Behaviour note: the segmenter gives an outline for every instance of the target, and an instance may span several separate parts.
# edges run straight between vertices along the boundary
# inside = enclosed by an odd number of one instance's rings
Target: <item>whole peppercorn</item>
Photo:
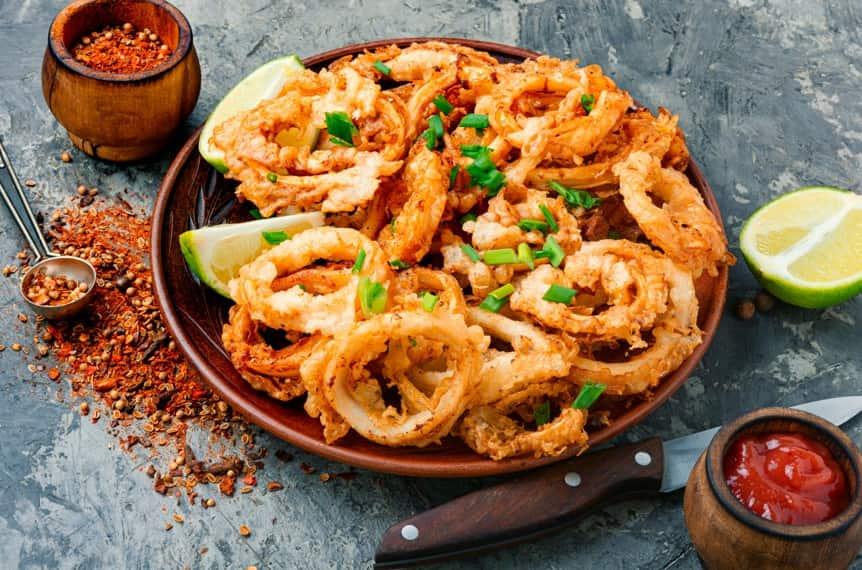
[[[756,308],[754,302],[750,299],[746,298],[739,301],[736,306],[736,313],[739,318],[743,320],[750,320],[754,316]]]
[[[760,291],[754,298],[754,303],[756,308],[759,312],[764,313],[771,311],[774,307],[775,303],[774,297],[765,291]]]

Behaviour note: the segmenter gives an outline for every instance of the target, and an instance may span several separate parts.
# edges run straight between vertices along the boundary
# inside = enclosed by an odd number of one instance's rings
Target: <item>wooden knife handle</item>
[[[557,464],[466,495],[398,523],[387,530],[374,557],[377,568],[391,568],[439,561],[497,548],[538,537],[565,527],[575,522],[586,513],[605,502],[635,495],[656,492],[660,489],[663,472],[662,442],[655,437],[634,444],[610,448]]]

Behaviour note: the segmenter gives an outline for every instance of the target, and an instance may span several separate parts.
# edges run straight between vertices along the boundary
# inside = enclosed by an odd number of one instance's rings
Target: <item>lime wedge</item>
[[[323,226],[324,216],[319,212],[312,212],[251,221],[249,222],[211,226],[185,232],[179,236],[181,250],[191,272],[204,283],[223,296],[230,298],[228,284],[231,279],[238,275],[240,268],[254,259],[264,251],[272,247],[271,242],[264,238],[264,232],[283,232],[289,237],[312,227]]]
[[[808,308],[824,308],[846,301],[862,291],[862,196],[849,191],[830,187],[805,187],[780,197],[762,207],[749,218],[740,234],[740,246],[747,264],[766,289],[779,298],[793,305]]]
[[[304,65],[298,56],[291,55],[268,62],[259,67],[234,87],[216,107],[205,124],[199,140],[199,151],[205,160],[220,172],[225,173],[228,169],[223,151],[211,144],[210,140],[216,126],[240,112],[253,108],[264,100],[276,97],[281,90],[288,76],[304,69]],[[302,132],[295,129],[278,134],[277,141],[283,146],[299,146],[306,145],[315,147],[320,129],[310,127]]]

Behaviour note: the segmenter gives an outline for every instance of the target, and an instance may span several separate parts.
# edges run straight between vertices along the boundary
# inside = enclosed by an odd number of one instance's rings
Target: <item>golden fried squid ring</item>
[[[393,306],[401,310],[419,310],[424,308],[420,294],[427,292],[434,294],[438,297],[432,312],[439,310],[454,314],[466,315],[467,309],[460,285],[456,279],[450,275],[441,271],[423,267],[415,267],[398,273],[390,285],[390,297]]]
[[[240,275],[229,283],[231,297],[239,304],[247,305],[253,319],[274,328],[311,334],[318,333],[332,336],[349,328],[357,318],[357,291],[360,277],[367,276],[384,285],[388,284],[391,275],[383,251],[376,243],[355,230],[346,228],[321,227],[309,229],[265,252],[240,270]],[[352,263],[362,250],[366,251],[362,271],[356,274],[350,273],[347,283],[342,287],[328,294],[316,295],[297,285],[281,291],[274,291],[274,283],[279,279],[301,270],[321,259]]]
[[[439,312],[410,311],[384,314],[356,324],[348,333],[335,340],[327,349],[329,360],[322,382],[323,391],[329,404],[354,430],[367,439],[388,446],[424,446],[437,442],[446,435],[467,407],[478,383],[482,351],[485,347],[485,338],[480,328],[467,326],[462,317]],[[406,370],[387,378],[385,369],[377,373],[372,363],[386,353],[391,342],[409,342],[411,338],[419,344],[425,342],[440,343],[446,347],[441,357],[445,372],[431,393],[425,394],[411,382]],[[384,401],[383,391],[395,389],[402,395],[409,394],[397,406]]]
[[[527,184],[545,189],[550,181],[555,181],[567,186],[577,188],[594,188],[618,185],[618,178],[613,171],[613,166],[625,160],[633,152],[641,150],[663,160],[676,169],[684,171],[688,163],[688,152],[680,130],[677,125],[678,117],[671,115],[666,109],[660,108],[658,117],[654,117],[647,109],[639,109],[625,115],[618,128],[599,144],[596,153],[589,164],[571,167],[541,167],[533,169],[526,177]]]
[[[334,344],[334,340],[326,340],[313,351],[309,358],[300,365],[300,374],[302,382],[307,392],[307,396],[304,405],[304,409],[308,415],[319,420],[323,428],[323,435],[326,442],[330,444],[346,435],[350,430],[350,426],[330,404],[323,392],[323,377],[330,360],[329,347]]]
[[[517,265],[503,265],[491,266],[479,261],[473,261],[464,251],[463,247],[464,243],[458,237],[439,248],[444,260],[443,270],[469,283],[473,294],[482,297],[486,296],[489,292],[510,281]]]
[[[471,241],[474,247],[481,251],[502,248],[517,248],[520,243],[527,243],[533,245],[543,245],[546,239],[545,233],[538,230],[523,229],[518,224],[524,220],[545,222],[545,216],[539,205],[545,206],[550,212],[559,228],[557,231],[549,231],[566,253],[573,253],[579,249],[582,241],[577,220],[569,211],[562,197],[552,197],[545,192],[516,185],[509,185],[489,201],[487,211],[477,217],[476,221],[467,221],[462,228],[471,235]]]
[[[490,312],[477,307],[470,307],[467,312],[467,320],[469,324],[480,326],[487,335],[511,346],[512,350],[507,351],[490,348],[484,353],[484,360],[480,376],[480,383],[475,405],[492,404],[531,385],[567,376],[570,366],[568,358],[577,352],[576,348],[563,342],[560,338],[547,334],[534,325],[499,314]]]
[[[404,170],[403,177],[409,197],[403,208],[393,222],[383,227],[378,236],[378,242],[390,260],[398,260],[410,264],[418,263],[428,252],[447,204],[447,194],[449,173],[438,153],[428,150],[422,142],[414,146]]]
[[[495,460],[499,460],[514,456],[531,455],[535,457],[556,456],[573,447],[585,449],[588,441],[588,435],[585,429],[587,414],[585,410],[570,408],[576,393],[574,386],[567,382],[544,382],[530,385],[523,390],[510,395],[493,405],[479,406],[469,410],[458,427],[458,434],[470,448]],[[533,422],[534,409],[546,403],[552,403],[561,410],[554,419],[532,430],[523,424]],[[523,418],[523,422],[510,417],[516,413]]]
[[[259,325],[252,319],[248,310],[243,305],[235,305],[230,310],[229,322],[224,325],[222,336],[223,344],[237,372],[255,389],[262,391],[279,400],[288,401],[304,394],[306,390],[300,376],[300,366],[324,340],[321,334],[305,337],[283,348],[277,349],[273,348],[266,342],[261,334]]]
[[[647,237],[676,262],[688,268],[696,279],[704,271],[713,276],[718,274],[717,264],[731,264],[736,261],[727,249],[727,240],[718,222],[706,206],[702,196],[685,175],[673,169],[662,168],[660,160],[644,152],[635,152],[624,162],[613,168],[620,179],[620,190],[627,208]],[[661,206],[654,205],[653,196],[664,202]]]
[[[702,334],[697,325],[698,302],[691,274],[667,258],[664,266],[664,275],[669,287],[669,308],[655,325],[651,332],[653,339],[652,344],[642,352],[628,356],[624,362],[604,362],[593,358],[587,350],[571,359],[572,366],[570,378],[577,383],[598,382],[607,385],[606,393],[613,395],[627,395],[638,394],[656,386],[665,375],[677,369],[702,341]]]
[[[518,283],[509,303],[513,309],[530,315],[545,325],[594,342],[624,340],[634,348],[645,346],[640,331],[648,330],[667,309],[668,287],[665,272],[674,265],[663,255],[642,244],[610,239],[584,243],[579,251],[566,258],[564,271],[545,265],[537,268]],[[607,305],[606,310],[593,314],[590,307],[547,301],[542,298],[553,284],[576,289],[586,289],[601,294],[601,305]]]

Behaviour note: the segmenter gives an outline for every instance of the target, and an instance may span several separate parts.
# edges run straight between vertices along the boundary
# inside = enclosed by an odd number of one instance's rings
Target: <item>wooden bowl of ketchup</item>
[[[848,436],[838,427],[815,415],[787,408],[767,408],[743,416],[723,427],[716,435],[693,469],[685,491],[684,512],[689,533],[705,567],[709,569],[751,568],[766,569],[792,568],[817,569],[848,568],[862,546],[862,456]]]

